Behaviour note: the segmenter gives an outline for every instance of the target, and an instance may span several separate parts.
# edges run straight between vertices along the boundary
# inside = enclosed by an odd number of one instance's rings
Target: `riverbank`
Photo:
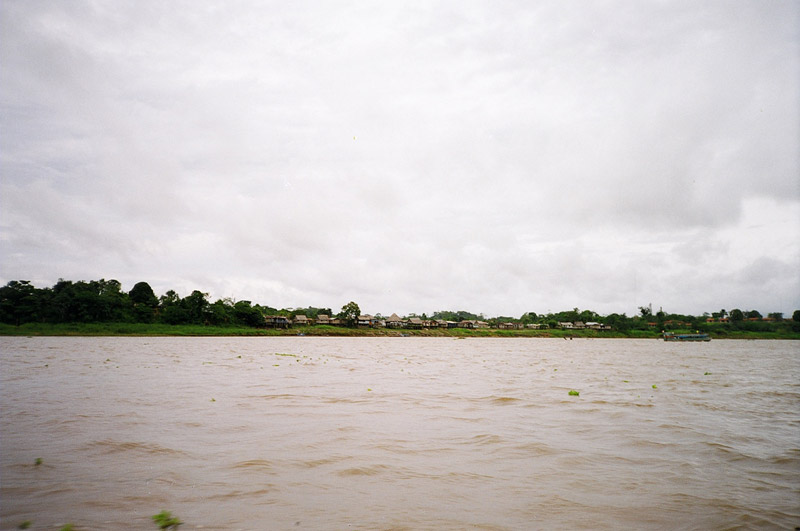
[[[282,329],[239,327],[224,327],[193,325],[176,325],[133,323],[65,323],[59,324],[28,323],[18,326],[0,324],[0,335],[7,336],[299,336],[384,337],[447,337],[460,338],[477,337],[584,338],[660,338],[660,333],[654,330],[603,331],[595,330],[564,330],[558,329],[536,330],[466,329],[461,328],[445,329],[422,329],[418,330],[377,328],[349,328],[320,325]],[[800,340],[800,333],[787,331],[745,331],[713,330],[708,333],[715,339],[787,339]]]

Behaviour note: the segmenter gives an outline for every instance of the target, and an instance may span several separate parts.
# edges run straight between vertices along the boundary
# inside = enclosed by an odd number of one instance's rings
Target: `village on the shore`
[[[591,310],[575,308],[566,311],[541,313],[529,311],[518,317],[477,314],[462,310],[442,310],[429,314],[386,315],[364,312],[354,300],[347,303],[337,312],[328,307],[277,308],[229,298],[210,301],[207,293],[196,290],[183,298],[171,289],[159,297],[147,282],[139,282],[126,292],[118,280],[72,281],[60,279],[53,287],[37,288],[28,280],[11,281],[0,288],[0,324],[18,327],[26,325],[43,329],[59,325],[84,326],[94,323],[126,323],[152,327],[177,325],[220,329],[241,327],[272,330],[268,333],[296,333],[344,335],[351,333],[363,335],[458,335],[464,333],[518,333],[525,335],[569,334],[574,331],[579,335],[648,334],[666,331],[686,330],[713,333],[719,336],[727,334],[762,334],[787,336],[800,333],[800,310],[795,310],[789,318],[778,312],[762,314],[756,310],[724,309],[696,316],[666,312],[659,306],[655,312],[651,304],[640,306],[638,314],[629,316],[624,313],[599,314]]]
[[[422,329],[450,329],[454,328],[473,329],[487,329],[492,328],[488,322],[480,320],[471,320],[451,321],[440,319],[424,319],[417,317],[401,318],[395,313],[385,318],[376,317],[369,315],[359,315],[355,321],[355,325],[360,328]],[[274,328],[285,328],[318,325],[341,326],[350,326],[346,320],[324,314],[319,314],[313,319],[301,314],[290,317],[278,315],[270,315],[265,317],[266,326]],[[558,322],[558,328],[565,329],[578,329],[611,330],[612,326],[596,322],[576,322]],[[548,324],[538,323],[530,323],[526,324],[510,321],[497,323],[495,328],[509,330],[534,329],[548,328]]]

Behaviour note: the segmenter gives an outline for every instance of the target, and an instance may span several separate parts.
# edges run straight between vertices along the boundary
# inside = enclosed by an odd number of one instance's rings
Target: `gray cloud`
[[[799,306],[800,243],[798,6],[793,2],[545,3],[518,3],[290,4],[191,2],[115,4],[7,1],[0,8],[2,206],[0,218],[3,281],[29,277],[47,286],[59,278],[117,278],[129,285],[147,279],[158,289],[202,290],[277,306],[340,306],[352,298],[366,311],[387,313],[459,308],[495,315],[577,307],[630,312],[649,301],[674,311],[701,312],[724,304],[788,312]]]

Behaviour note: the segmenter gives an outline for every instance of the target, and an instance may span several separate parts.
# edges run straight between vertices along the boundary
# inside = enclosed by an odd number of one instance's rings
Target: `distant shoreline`
[[[546,329],[540,330],[460,329],[423,329],[349,328],[320,325],[281,329],[238,327],[225,327],[194,325],[174,325],[131,323],[63,323],[57,324],[28,323],[18,326],[0,324],[0,336],[85,336],[198,337],[290,337],[294,336],[319,337],[441,337],[464,338],[616,338],[657,339],[661,337],[660,331],[652,330],[611,331]],[[794,332],[713,331],[709,333],[713,339],[779,339],[800,340],[800,333]]]

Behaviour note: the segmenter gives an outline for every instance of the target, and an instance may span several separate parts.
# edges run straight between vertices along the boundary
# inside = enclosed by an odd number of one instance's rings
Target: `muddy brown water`
[[[800,525],[800,341],[734,341],[682,344],[651,340],[618,340],[280,337],[270,338],[1,338],[0,529],[13,529],[28,520],[32,529],[56,529],[69,522],[77,529],[156,529],[150,516],[167,509],[184,521],[181,529],[457,530],[598,529],[792,529]]]

